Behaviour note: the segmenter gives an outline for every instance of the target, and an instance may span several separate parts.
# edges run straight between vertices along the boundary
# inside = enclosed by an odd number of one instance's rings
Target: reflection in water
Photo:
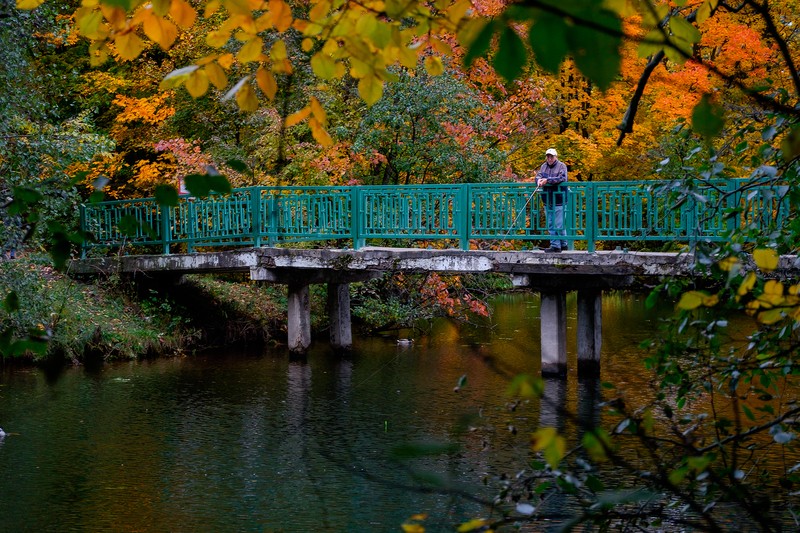
[[[407,347],[398,347],[394,339],[373,338],[355,339],[353,354],[344,359],[319,342],[303,361],[290,360],[282,349],[258,354],[216,353],[187,358],[105,366],[89,373],[75,367],[54,378],[34,369],[4,370],[0,378],[0,425],[9,433],[0,446],[0,529],[11,531],[394,531],[414,513],[428,513],[427,531],[451,530],[456,523],[487,513],[480,501],[491,501],[498,488],[490,480],[523,469],[530,459],[529,435],[542,425],[559,427],[573,443],[585,429],[599,423],[600,388],[597,380],[578,379],[575,369],[575,301],[568,298],[568,378],[547,380],[542,401],[516,401],[505,394],[511,377],[520,373],[538,374],[538,296],[524,294],[499,297],[492,328],[458,327],[446,320],[433,324],[430,332]],[[630,396],[647,394],[638,343],[653,332],[659,315],[644,312],[643,297],[615,293],[603,299],[602,381],[613,381]],[[441,454],[420,453],[439,445],[455,445]],[[397,455],[402,444],[407,455]]]

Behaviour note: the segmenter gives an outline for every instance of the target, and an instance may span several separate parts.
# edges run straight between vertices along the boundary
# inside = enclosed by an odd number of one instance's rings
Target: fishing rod
[[[503,238],[505,241],[512,230],[515,226],[517,221],[522,214],[526,212],[528,206],[531,200],[536,193],[540,191],[541,186],[537,185],[533,192],[529,195],[527,200],[523,207],[516,216],[512,222],[511,226],[509,228]]]

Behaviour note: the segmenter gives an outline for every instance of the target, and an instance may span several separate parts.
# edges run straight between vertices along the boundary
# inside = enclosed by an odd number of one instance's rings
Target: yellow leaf
[[[244,63],[259,61],[262,56],[262,50],[263,42],[260,37],[254,37],[241,48],[236,56],[239,62]]]
[[[772,309],[758,313],[757,319],[759,323],[770,325],[768,324],[773,324],[779,321],[784,317],[782,309]]]
[[[321,146],[328,147],[333,145],[333,140],[325,129],[316,118],[313,117],[309,119],[309,126],[311,130],[312,134],[314,138]]]
[[[313,49],[315,42],[310,38],[304,38],[301,43],[301,49],[305,52],[309,52]]]
[[[152,7],[154,13],[162,17],[166,16],[169,12],[171,5],[171,0],[151,0],[149,3]]]
[[[214,63],[210,63],[205,66],[206,74],[211,83],[219,90],[223,90],[228,84],[228,80],[222,68],[218,64]]]
[[[223,0],[223,4],[230,14],[232,16],[250,16],[251,12],[248,0]]]
[[[285,125],[286,127],[290,127],[294,125],[298,124],[307,118],[311,114],[311,110],[310,106],[306,106],[300,110],[290,115],[286,118]]]
[[[423,525],[419,524],[402,524],[401,526],[403,533],[425,533],[425,529]]]
[[[121,31],[125,30],[127,25],[127,14],[125,10],[120,7],[116,7],[101,3],[99,7],[108,24],[115,29]]]
[[[261,91],[271,100],[273,100],[277,92],[277,84],[272,73],[260,66],[256,74],[256,81]]]
[[[398,50],[398,59],[402,66],[411,69],[415,68],[418,60],[418,56],[417,51],[406,46],[401,46]]]
[[[731,256],[729,256],[719,262],[718,264],[721,270],[728,272],[730,272],[735,266],[739,264],[738,258]]]
[[[211,54],[196,60],[195,64],[199,66],[203,66],[213,62],[219,58],[219,54]]]
[[[441,75],[444,71],[444,66],[442,62],[440,57],[436,56],[427,56],[424,61],[424,65],[426,70],[430,75],[435,76]]]
[[[272,60],[277,62],[288,58],[287,49],[284,40],[278,40],[274,42],[270,51],[270,56]]]
[[[239,108],[243,111],[248,112],[252,112],[258,109],[259,103],[254,90],[248,82],[240,88],[236,94],[236,101]]]
[[[764,271],[771,271],[778,267],[779,257],[777,253],[774,249],[766,248],[761,248],[753,251],[753,258],[758,268]]]
[[[115,40],[115,44],[121,58],[128,60],[132,60],[139,56],[144,48],[144,43],[136,34],[131,32],[119,35]]]
[[[757,278],[754,272],[749,272],[745,278],[740,285],[737,291],[737,298],[745,295],[751,291],[755,285]]]
[[[206,36],[206,43],[210,46],[216,48],[220,48],[226,45],[230,38],[232,32],[228,31],[217,30],[215,31],[210,31]]]
[[[191,65],[173,71],[166,75],[160,84],[160,89],[163,90],[173,89],[180,86],[181,84],[185,83],[189,76],[198,69],[198,65]]]
[[[75,12],[76,22],[79,33],[87,37],[92,38],[97,38],[100,26],[103,19],[103,15],[100,11],[87,8],[82,8]]]
[[[225,69],[230,69],[234,61],[234,56],[230,53],[221,55],[217,61],[220,66]]]
[[[288,4],[282,0],[269,0],[269,9],[274,27],[280,32],[284,32],[290,28],[293,20],[291,9]]]
[[[309,13],[309,20],[318,22],[322,21],[326,18],[331,7],[331,3],[327,0],[323,0],[316,3],[312,8]]]
[[[383,83],[373,75],[371,76],[366,76],[359,81],[358,88],[359,93],[363,101],[370,106],[377,102],[381,98],[383,90]]]
[[[327,80],[333,79],[336,74],[336,62],[327,54],[321,51],[313,55],[310,62],[313,72],[320,78]]]
[[[203,14],[204,18],[208,18],[216,12],[219,8],[221,4],[220,0],[210,0],[205,6]]]
[[[172,45],[177,37],[178,31],[177,26],[170,21],[154,15],[146,17],[143,23],[143,29],[148,38],[157,43],[165,50],[169,49]]]
[[[718,304],[719,302],[719,296],[716,294],[715,294],[708,296],[704,296],[702,302],[703,306],[708,307],[712,307]]]
[[[45,0],[17,0],[16,5],[17,9],[27,10],[31,10],[36,8],[40,6]]]
[[[189,28],[195,23],[197,16],[196,12],[186,0],[172,0],[169,12],[170,15],[177,25],[183,28]]]
[[[196,70],[190,74],[185,84],[185,87],[192,97],[196,98],[205,94],[209,87],[209,79],[206,70]]]
[[[699,291],[687,291],[681,295],[681,299],[677,305],[678,308],[682,310],[690,310],[695,309],[703,304],[704,299],[708,296],[706,294]]]
[[[473,519],[459,525],[456,532],[463,533],[469,532],[481,529],[489,523],[486,519]]]
[[[452,49],[450,45],[444,41],[440,39],[433,38],[431,40],[431,44],[436,51],[443,55],[448,56],[452,55]]]
[[[319,101],[316,97],[310,97],[310,105],[313,115],[319,122],[323,127],[327,125],[327,118],[325,110]]]
[[[96,42],[89,46],[90,65],[94,67],[100,66],[107,61],[109,54],[109,50],[107,44],[104,42]]]

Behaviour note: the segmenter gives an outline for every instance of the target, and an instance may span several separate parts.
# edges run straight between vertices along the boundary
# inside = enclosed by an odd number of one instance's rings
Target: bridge
[[[332,346],[345,349],[351,346],[349,283],[367,280],[387,272],[506,273],[516,285],[541,292],[542,373],[563,375],[566,371],[566,292],[578,291],[578,372],[597,372],[600,363],[602,291],[673,276],[698,276],[692,248],[700,241],[725,241],[733,230],[769,232],[793,215],[786,186],[735,181],[709,182],[688,192],[673,193],[675,184],[664,182],[612,182],[570,183],[566,213],[567,237],[571,250],[559,255],[512,249],[511,242],[524,247],[531,241],[550,239],[534,185],[517,183],[403,186],[309,187],[251,187],[205,198],[182,197],[177,206],[161,206],[152,198],[103,202],[81,206],[81,228],[95,238],[85,244],[83,259],[72,262],[72,273],[89,274],[113,271],[131,275],[179,275],[184,273],[248,271],[251,279],[288,285],[288,342],[291,352],[302,353],[310,346],[309,284],[327,283]],[[680,253],[634,252],[627,248],[645,241],[682,244],[687,251]],[[783,257],[780,272],[795,275],[800,268],[794,257]],[[121,249],[124,254],[92,256],[99,250]],[[614,250],[597,250],[598,243]]]

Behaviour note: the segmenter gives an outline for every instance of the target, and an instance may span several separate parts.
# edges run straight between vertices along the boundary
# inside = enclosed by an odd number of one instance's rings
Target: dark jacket
[[[547,178],[547,184],[541,188],[541,196],[545,205],[549,206],[556,205],[562,205],[566,202],[567,187],[561,184],[567,181],[568,177],[567,167],[563,162],[558,160],[551,166],[546,162],[542,164],[536,176],[536,180],[543,178]]]

